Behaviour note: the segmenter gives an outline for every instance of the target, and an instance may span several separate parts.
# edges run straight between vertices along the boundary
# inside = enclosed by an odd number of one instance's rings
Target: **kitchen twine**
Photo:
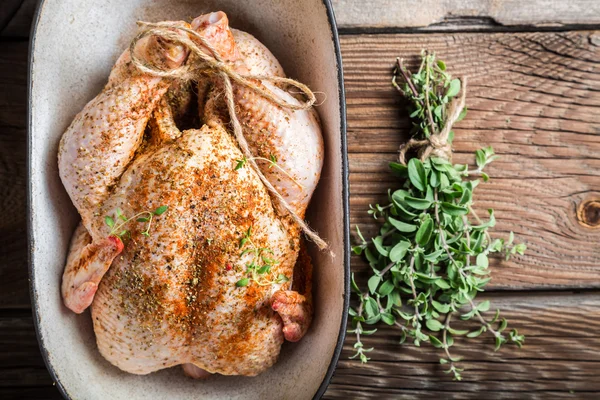
[[[461,80],[462,85],[461,95],[459,101],[453,100],[450,105],[448,115],[445,122],[444,127],[441,132],[437,133],[433,132],[429,138],[420,140],[412,138],[406,143],[400,146],[399,151],[399,161],[402,165],[406,165],[406,153],[415,148],[420,159],[422,161],[430,157],[439,157],[452,162],[452,149],[451,145],[448,141],[449,134],[453,125],[458,119],[465,106],[467,79],[465,76]]]
[[[289,214],[307,236],[322,250],[327,249],[333,255],[327,243],[300,218],[262,173],[252,155],[235,111],[232,81],[248,88],[281,107],[293,110],[306,110],[312,107],[316,100],[314,93],[305,85],[292,79],[273,76],[253,75],[241,75],[234,71],[232,67],[223,60],[213,46],[195,31],[172,22],[151,23],[138,21],[138,25],[144,28],[132,41],[130,45],[130,53],[133,64],[142,72],[159,77],[193,80],[201,74],[216,75],[222,79],[225,87],[225,96],[234,133],[240,148],[250,164],[270,193]],[[151,35],[156,36],[168,41],[186,46],[192,54],[200,59],[200,63],[187,63],[177,68],[169,70],[162,70],[146,63],[136,55],[135,50],[136,44],[142,39]],[[299,104],[293,104],[276,95],[271,91],[250,80],[269,81],[275,83],[281,83],[297,87],[307,99]],[[205,51],[185,33],[190,35],[208,49],[210,54]]]

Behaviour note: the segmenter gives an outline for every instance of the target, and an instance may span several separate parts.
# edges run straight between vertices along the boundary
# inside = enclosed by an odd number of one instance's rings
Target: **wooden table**
[[[351,177],[351,221],[371,233],[375,227],[366,212],[369,203],[381,202],[386,189],[396,184],[386,168],[387,162],[394,159],[399,144],[407,139],[407,120],[402,103],[390,84],[391,69],[396,55],[412,60],[423,47],[436,51],[455,75],[468,75],[470,84],[467,100],[470,111],[466,119],[456,126],[456,162],[472,162],[472,151],[491,144],[502,157],[488,168],[493,180],[478,191],[477,209],[494,208],[498,214],[497,235],[504,236],[511,230],[529,246],[526,256],[492,265],[494,279],[487,295],[528,339],[521,352],[508,348],[494,354],[488,337],[460,349],[466,369],[464,382],[454,382],[440,370],[437,353],[431,349],[397,345],[398,331],[384,327],[364,344],[377,347],[367,365],[348,360],[353,342],[349,337],[326,398],[600,398],[600,211],[600,30],[600,2],[593,0],[529,0],[450,0],[446,1],[374,0],[368,5],[359,0],[334,0],[340,28],[348,109],[348,130]],[[27,60],[29,28],[36,0],[3,0],[0,13],[0,244],[0,398],[59,398],[40,355],[32,323],[27,275],[26,224],[26,158]],[[353,270],[364,277],[365,262],[353,257]]]

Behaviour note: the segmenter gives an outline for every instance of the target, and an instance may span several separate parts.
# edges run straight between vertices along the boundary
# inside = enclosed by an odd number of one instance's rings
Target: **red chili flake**
[[[226,270],[228,271],[232,270],[232,265],[229,263],[227,263],[226,266]]]

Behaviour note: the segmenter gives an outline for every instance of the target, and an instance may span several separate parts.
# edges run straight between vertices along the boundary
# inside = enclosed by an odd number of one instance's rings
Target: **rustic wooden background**
[[[364,341],[377,349],[368,365],[348,360],[353,342],[349,339],[326,397],[332,399],[361,398],[600,398],[600,193],[600,30],[600,2],[593,0],[448,0],[444,1],[376,0],[334,0],[341,36],[348,109],[348,130],[351,176],[351,221],[371,233],[374,227],[366,212],[369,203],[383,201],[386,189],[395,184],[386,167],[407,135],[407,122],[400,99],[390,86],[390,72],[396,55],[412,61],[422,48],[434,49],[455,74],[469,76],[468,117],[456,126],[456,162],[470,162],[473,150],[491,144],[502,157],[490,167],[491,182],[478,190],[477,208],[495,207],[498,220],[497,233],[504,237],[511,230],[528,245],[527,255],[508,262],[493,264],[494,279],[487,295],[528,339],[522,351],[506,348],[495,354],[487,337],[456,351],[465,357],[465,381],[454,382],[440,370],[435,350],[397,345],[397,332],[383,326],[378,335]],[[44,366],[33,330],[28,287],[26,237],[26,158],[27,62],[29,29],[36,4],[36,0],[4,0],[0,6],[0,288],[0,399],[42,399],[61,398]],[[352,267],[361,277],[366,264],[354,257]]]

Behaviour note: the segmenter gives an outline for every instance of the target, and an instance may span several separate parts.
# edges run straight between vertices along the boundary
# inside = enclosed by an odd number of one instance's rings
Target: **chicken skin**
[[[249,166],[231,133],[227,131],[229,120],[223,101],[222,82],[209,76],[199,79],[197,91],[202,127],[181,131],[177,122],[193,103],[190,83],[153,76],[137,71],[127,50],[117,60],[105,89],[78,114],[63,136],[59,148],[59,175],[82,219],[73,236],[62,281],[62,293],[65,306],[79,314],[90,306],[99,352],[111,363],[129,373],[143,374],[178,365],[191,377],[200,378],[213,374],[255,376],[275,364],[284,340],[297,341],[306,333],[312,317],[310,286],[312,264],[297,226],[288,215],[277,207],[255,171]],[[236,108],[246,138],[263,174],[301,217],[319,180],[323,159],[323,142],[316,112],[285,110],[244,87],[234,86]],[[227,16],[221,12],[200,16],[189,25],[181,21],[178,27],[191,27],[241,74],[283,76],[283,70],[273,55],[250,34],[229,29]],[[152,36],[139,42],[135,50],[138,56],[166,71],[194,60],[183,46]],[[256,81],[292,104],[300,103],[285,91],[266,81]]]

